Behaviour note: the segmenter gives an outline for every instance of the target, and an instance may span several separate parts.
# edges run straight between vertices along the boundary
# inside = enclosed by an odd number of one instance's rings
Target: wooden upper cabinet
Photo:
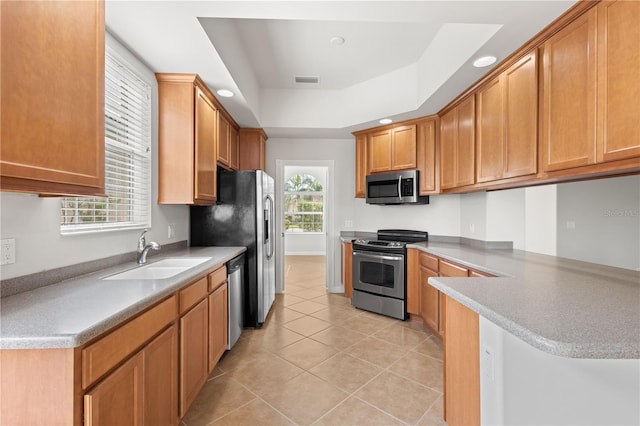
[[[603,162],[640,156],[640,1],[604,1],[597,6],[598,47],[598,102],[597,161]]]
[[[231,154],[230,139],[230,129],[231,127],[226,117],[218,110],[218,150],[217,161],[222,164],[226,166],[230,165]]]
[[[365,134],[360,134],[356,136],[355,143],[355,155],[356,159],[355,176],[355,198],[365,198],[366,194],[366,176],[368,172],[367,151],[368,143],[367,144],[368,136]]]
[[[416,168],[416,125],[412,124],[393,128],[391,131],[391,170],[403,170]]]
[[[458,129],[457,152],[457,165],[456,169],[457,177],[456,182],[458,186],[470,185],[475,183],[475,107],[474,96],[471,96],[457,107],[458,111]]]
[[[0,1],[0,34],[2,57],[0,102],[2,106],[0,146],[0,189],[5,190],[57,195],[104,195],[104,94],[105,32],[104,1],[76,1],[71,8],[68,2],[48,1]]]
[[[391,130],[387,129],[387,130],[378,131],[370,134],[368,152],[368,167],[370,173],[383,172],[391,170],[391,136],[392,138]]]
[[[474,94],[443,115],[441,122],[441,129],[440,138],[441,142],[440,161],[441,188],[446,189],[475,184],[475,107]]]
[[[587,165],[595,163],[596,108],[596,8],[592,8],[565,27],[542,45],[542,108],[541,131],[541,163],[543,172],[552,171]]]
[[[156,74],[159,94],[158,178],[158,204],[186,204],[209,205],[214,204],[216,199],[217,120],[217,110],[213,102],[213,96],[196,74]]]
[[[503,85],[500,75],[476,92],[477,112],[476,130],[477,162],[476,174],[478,183],[495,180],[502,178],[504,161],[504,128]]]
[[[266,144],[267,136],[263,129],[241,128],[239,131],[239,169],[242,170],[257,170],[255,169],[265,170],[265,164]]]
[[[398,170],[415,169],[417,164],[416,159],[416,124],[410,124],[377,131],[370,134],[368,152],[368,164],[370,173],[384,172]]]
[[[503,177],[507,178],[537,173],[538,115],[538,79],[537,52],[531,52],[506,70],[503,74],[504,108],[504,162]]]
[[[216,181],[217,175],[216,171],[217,145],[216,131],[217,117],[217,111],[212,101],[201,88],[196,88],[196,105],[195,160],[196,164],[195,177],[195,188],[193,194],[194,204],[210,204],[216,201]]]
[[[417,123],[416,132],[416,164],[419,171],[419,187],[420,195],[426,195],[439,192],[439,179],[437,155],[437,131],[439,120],[436,115],[436,117],[423,120]]]
[[[229,147],[230,151],[229,158],[229,165],[232,170],[239,170],[239,133],[237,128],[233,126],[230,126],[229,133]]]
[[[535,174],[537,170],[537,76],[536,53],[532,52],[518,61],[498,76],[487,83],[476,92],[476,182],[487,182],[504,178]]]

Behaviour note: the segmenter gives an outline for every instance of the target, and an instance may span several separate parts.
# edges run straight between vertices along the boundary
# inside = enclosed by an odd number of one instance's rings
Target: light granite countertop
[[[0,349],[24,349],[69,348],[78,347],[135,315],[190,283],[196,278],[223,265],[228,261],[246,251],[246,247],[191,247],[156,256],[149,260],[149,265],[168,257],[205,257],[210,259],[186,271],[167,279],[147,280],[102,280],[102,278],[136,267],[136,262],[125,263],[61,282],[0,299]]]
[[[429,242],[413,244],[409,246],[475,269],[493,274],[497,278],[457,278],[431,277],[428,282],[444,293],[531,345],[548,353],[562,357],[603,359],[640,358],[640,272],[518,250],[477,248],[457,243]]]

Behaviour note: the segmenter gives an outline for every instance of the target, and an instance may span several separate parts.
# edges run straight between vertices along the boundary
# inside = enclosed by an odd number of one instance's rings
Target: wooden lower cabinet
[[[353,293],[352,286],[352,242],[343,242],[341,245],[341,274],[342,282],[344,286],[344,293],[345,297],[351,298]]]
[[[218,287],[208,296],[209,304],[209,359],[208,370],[210,374],[226,350],[228,342],[228,284],[225,282]]]
[[[184,416],[197,396],[202,387],[205,383],[208,376],[208,303],[206,298],[180,318],[180,418]]]
[[[439,298],[440,292],[434,287],[427,283],[428,278],[438,276],[437,272],[432,271],[422,266],[420,268],[420,282],[421,286],[420,293],[420,313],[424,324],[433,331],[439,331],[439,310]]]
[[[179,423],[178,410],[178,334],[177,325],[174,324],[151,342],[147,346],[143,352],[144,378],[143,408],[144,414],[143,420],[145,425],[175,425]]]
[[[144,381],[143,370],[143,355],[139,353],[121,366],[84,396],[84,403],[85,425],[143,425],[143,385]]]
[[[84,396],[84,416],[86,425],[176,425],[178,421],[177,386],[178,379],[177,368],[177,331],[175,326],[171,326],[139,352],[109,375]]]
[[[448,425],[480,425],[480,373],[479,330],[479,318],[477,314],[451,298],[444,296],[447,314],[445,327],[447,331],[444,340],[444,400],[445,419]]]

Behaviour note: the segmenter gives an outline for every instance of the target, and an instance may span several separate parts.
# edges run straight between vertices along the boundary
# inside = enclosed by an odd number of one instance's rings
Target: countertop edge
[[[118,311],[98,322],[75,334],[54,334],[47,336],[38,336],[8,337],[0,335],[0,350],[49,349],[72,349],[80,347],[94,339],[116,328],[128,320],[172,295],[187,285],[193,282],[194,278],[214,270],[222,266],[228,261],[247,251],[245,247],[219,247],[235,251],[219,258],[209,260],[191,269],[188,273],[166,288]],[[119,267],[114,266],[81,277],[84,279],[94,276],[97,278],[110,275],[118,272],[107,272]],[[155,256],[154,261],[160,260],[165,257],[176,256],[175,251],[163,256]],[[201,256],[195,253],[190,256],[196,257]],[[196,249],[200,247],[192,247],[189,249]],[[123,265],[123,271],[127,268]]]

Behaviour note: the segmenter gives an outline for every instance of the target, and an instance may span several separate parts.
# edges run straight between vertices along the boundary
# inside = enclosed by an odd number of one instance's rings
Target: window
[[[105,191],[108,197],[83,197],[63,198],[61,204],[61,232],[64,234],[149,227],[151,220],[150,212],[151,200],[151,155],[150,151],[151,139],[151,86],[132,70],[131,66],[107,47],[105,62]]]
[[[291,177],[285,184],[284,200],[285,222],[285,232],[290,233],[320,233],[324,231],[324,190],[322,185],[314,176],[307,174],[302,174]]]

